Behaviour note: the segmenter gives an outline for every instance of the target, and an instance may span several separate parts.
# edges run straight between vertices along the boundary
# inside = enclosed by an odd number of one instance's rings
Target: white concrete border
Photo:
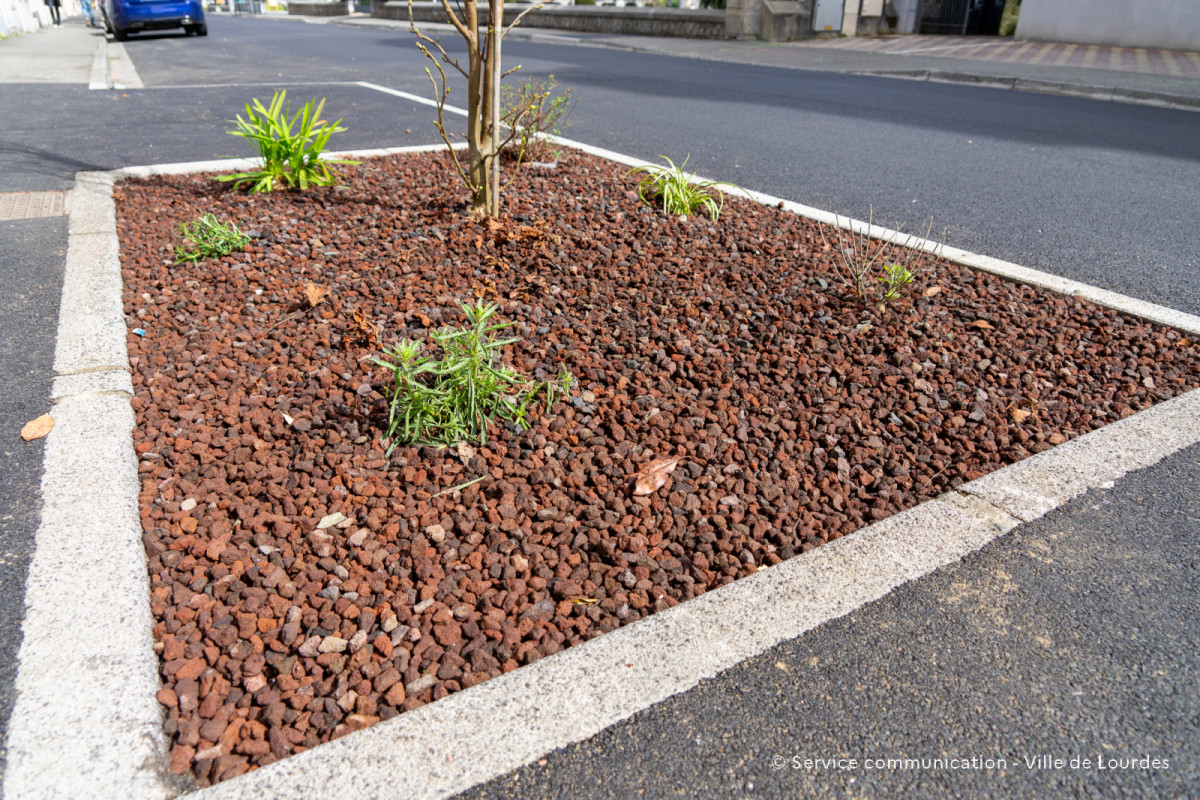
[[[197,800],[293,798],[348,792],[354,796],[443,798],[521,766],[554,749],[581,740],[736,664],[888,593],[892,588],[960,559],[1018,524],[1200,441],[1200,389],[1056,447],[792,560],[443,700],[189,796]],[[160,712],[153,695],[158,684],[138,509],[137,464],[129,434],[133,424],[111,186],[119,178],[246,168],[252,162],[223,161],[127,168],[104,174],[80,173],[74,203],[54,390],[56,427],[47,441],[43,520],[30,572],[4,797],[167,797],[173,794],[166,774]],[[1122,311],[1142,309],[1189,331],[1197,319],[1014,265],[947,248],[949,258],[1054,290],[1080,295]],[[751,192],[755,200],[834,224],[833,214]],[[646,163],[620,154],[559,140],[630,167]],[[437,145],[338,154],[361,157],[443,149]],[[876,227],[871,234],[892,238],[895,232]]]
[[[124,45],[120,43],[110,43],[108,47],[108,72],[109,88],[116,89],[143,89],[144,85],[132,60],[129,56]]]
[[[101,37],[97,43],[89,78],[89,90],[106,90],[110,88],[109,72],[107,66],[107,37]]]

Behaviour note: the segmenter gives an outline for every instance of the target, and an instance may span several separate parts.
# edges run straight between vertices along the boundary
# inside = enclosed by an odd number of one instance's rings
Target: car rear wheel
[[[127,41],[129,37],[129,33],[126,29],[113,28],[113,35],[116,41],[120,42]]]
[[[207,26],[205,22],[196,27],[196,36],[208,36]]]

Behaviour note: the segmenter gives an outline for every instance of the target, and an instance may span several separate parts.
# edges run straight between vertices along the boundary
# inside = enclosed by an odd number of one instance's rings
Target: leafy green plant
[[[332,134],[346,130],[339,119],[331,124],[320,118],[325,100],[307,102],[292,116],[286,100],[286,90],[275,93],[269,106],[265,106],[256,98],[246,106],[246,116],[236,115],[235,128],[227,133],[243,138],[258,149],[262,162],[261,169],[217,178],[223,181],[234,181],[237,189],[248,183],[252,192],[270,192],[282,186],[306,189],[312,186],[333,185],[338,177],[330,164],[356,164],[360,162],[348,160],[321,159]]]
[[[506,149],[521,163],[526,160],[549,161],[547,155],[556,158],[558,154],[550,150],[542,135],[559,136],[567,126],[566,119],[574,105],[573,90],[568,88],[555,96],[554,91],[559,85],[552,73],[546,80],[531,79],[521,82],[518,86],[503,85],[501,89],[501,120],[516,134]]]
[[[843,283],[849,286],[857,300],[863,303],[872,302],[871,279],[878,265],[894,244],[900,252],[899,260],[885,262],[883,275],[875,279],[883,285],[882,302],[892,302],[929,267],[929,258],[936,258],[942,247],[944,236],[930,251],[914,245],[914,239],[923,238],[928,243],[933,223],[930,218],[924,237],[915,237],[898,230],[886,239],[872,240],[868,234],[873,225],[873,208],[870,208],[866,227],[855,230],[848,219],[844,222],[835,213],[835,226],[836,247],[832,247],[825,235],[825,225],[820,225],[821,236],[826,249],[836,249],[837,257],[833,262],[833,268]]]
[[[473,305],[461,304],[469,325],[461,328],[445,328],[430,335],[442,352],[442,359],[424,357],[422,342],[404,339],[373,362],[393,372],[393,382],[389,390],[389,420],[385,438],[392,438],[388,454],[400,443],[435,445],[450,445],[467,440],[485,444],[489,422],[497,418],[508,420],[525,429],[529,424],[529,413],[536,399],[542,397],[547,413],[558,398],[568,395],[574,380],[564,369],[555,380],[542,382],[529,380],[500,362],[501,349],[520,340],[516,337],[497,339],[496,334],[514,324],[491,322],[499,307],[478,301]]]
[[[702,208],[707,211],[713,221],[717,221],[723,206],[723,194],[719,187],[724,186],[743,191],[733,184],[703,180],[684,171],[690,154],[678,168],[669,157],[659,155],[668,165],[646,165],[632,169],[629,173],[643,175],[638,185],[638,195],[646,203],[654,205],[656,200],[661,203],[665,212],[670,215],[686,216],[696,213]]]
[[[884,275],[877,279],[883,284],[884,293],[882,298],[884,302],[890,302],[898,298],[906,287],[914,281],[915,276],[905,264],[889,263],[884,266]]]
[[[244,233],[232,222],[227,225],[222,224],[213,214],[206,214],[196,219],[180,225],[179,232],[185,240],[185,244],[175,246],[176,264],[191,262],[194,266],[202,259],[219,257],[244,250],[249,241],[249,236]]]

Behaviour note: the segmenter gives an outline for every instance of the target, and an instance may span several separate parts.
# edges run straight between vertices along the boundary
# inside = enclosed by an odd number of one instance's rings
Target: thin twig
[[[522,18],[531,12],[537,10],[539,10],[547,5],[547,2],[542,2],[535,5],[532,5],[517,15],[509,25],[504,28],[501,34],[501,38],[507,36],[508,32],[520,22]]]
[[[436,494],[432,495],[431,499],[435,498],[457,491],[459,491],[484,480],[491,476],[485,474],[472,480],[444,490]]]

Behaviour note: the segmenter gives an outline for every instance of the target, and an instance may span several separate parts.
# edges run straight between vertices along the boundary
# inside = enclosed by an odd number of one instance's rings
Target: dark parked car
[[[103,0],[102,7],[106,29],[119,41],[125,41],[131,33],[182,27],[187,33],[202,36],[207,36],[207,27],[201,0]]]

